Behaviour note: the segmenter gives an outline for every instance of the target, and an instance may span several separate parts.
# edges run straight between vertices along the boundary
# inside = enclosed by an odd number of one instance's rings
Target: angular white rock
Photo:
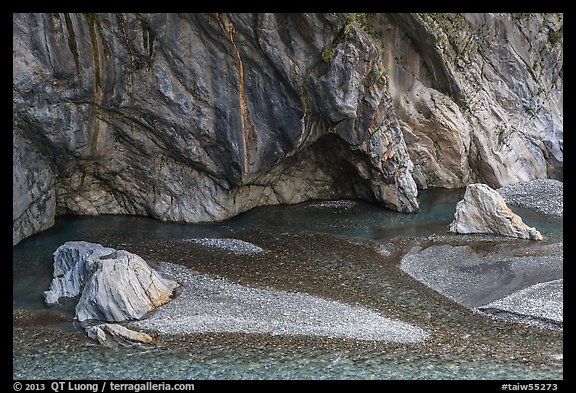
[[[459,201],[456,207],[455,220],[451,223],[449,228],[451,232],[464,234],[475,233],[486,233],[535,240],[542,240],[543,238],[539,231],[532,227],[527,226],[520,217],[511,211],[500,194],[485,184],[476,183],[467,186],[463,200]]]
[[[88,337],[96,340],[99,344],[107,346],[112,346],[110,339],[120,343],[128,342],[149,343],[153,342],[152,337],[145,333],[131,330],[121,325],[105,323],[87,327],[86,330]]]
[[[76,319],[80,322],[95,320],[117,322],[141,318],[149,311],[170,301],[172,293],[179,283],[163,278],[139,256],[123,250],[119,251],[96,244],[84,242],[67,242],[55,252],[54,277],[49,290],[44,293],[46,303],[56,303],[61,296],[72,297],[82,293],[76,308]]]

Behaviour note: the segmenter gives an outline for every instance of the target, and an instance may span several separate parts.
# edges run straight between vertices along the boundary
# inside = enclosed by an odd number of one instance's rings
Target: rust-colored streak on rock
[[[242,123],[244,155],[244,175],[248,174],[250,170],[251,154],[251,148],[254,144],[256,140],[256,132],[250,118],[250,113],[245,93],[244,70],[244,66],[240,51],[235,41],[236,33],[236,29],[225,14],[223,19],[222,16],[218,14],[218,19],[221,25],[223,31],[232,44],[234,48],[239,67],[239,95]]]

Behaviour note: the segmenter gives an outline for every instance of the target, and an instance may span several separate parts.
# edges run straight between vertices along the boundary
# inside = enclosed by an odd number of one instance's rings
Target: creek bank
[[[563,243],[525,245],[520,248],[504,243],[499,244],[491,242],[473,240],[466,244],[455,245],[447,244],[428,244],[426,248],[421,244],[412,248],[401,260],[400,269],[426,286],[471,310],[481,312],[486,315],[514,322],[526,323],[536,326],[562,330],[563,320],[562,280],[563,276]],[[539,308],[535,306],[537,301],[543,302]]]

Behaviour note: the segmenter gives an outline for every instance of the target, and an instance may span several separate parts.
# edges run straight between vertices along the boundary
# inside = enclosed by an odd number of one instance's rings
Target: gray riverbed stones
[[[561,243],[545,245],[534,242],[532,247],[521,249],[511,248],[505,245],[492,245],[480,251],[467,245],[435,245],[425,248],[415,247],[401,259],[401,267],[403,271],[428,287],[469,309],[502,319],[555,329],[562,329],[563,314],[562,303],[563,252]]]
[[[346,210],[350,209],[354,207],[359,203],[353,200],[331,200],[329,201],[324,201],[311,204],[309,207],[317,208],[330,209]]]
[[[305,294],[266,289],[252,288],[227,281],[220,278],[214,278],[192,271],[185,267],[169,263],[160,263],[161,271],[182,283],[181,291],[176,299],[152,313],[146,318],[138,321],[130,322],[128,326],[162,334],[178,334],[215,332],[244,333],[259,333],[277,335],[305,335],[348,338],[362,340],[376,340],[406,343],[416,343],[424,340],[429,336],[427,332],[420,328],[399,320],[384,317],[375,312],[363,307],[350,305]]]
[[[563,182],[551,179],[539,179],[508,185],[497,189],[498,193],[502,196],[508,205],[531,209],[540,213],[552,216],[559,217],[563,216]]]
[[[478,183],[468,185],[463,199],[457,203],[455,217],[449,228],[451,232],[463,234],[478,233],[486,233],[535,240],[543,240],[542,236],[538,230],[525,224],[520,217],[511,211],[500,194],[485,184]]]
[[[539,327],[562,328],[563,322],[563,279],[539,283],[477,308],[476,310],[492,315],[498,318],[524,322]]]
[[[220,250],[238,255],[258,254],[266,251],[260,247],[248,242],[239,239],[229,238],[198,238],[196,239],[185,239],[185,241],[197,244],[204,247],[214,249]]]
[[[86,242],[68,242],[55,251],[55,271],[53,283],[45,295],[47,302],[55,303],[62,296],[74,296],[81,294],[76,310],[76,318],[84,325],[89,337],[106,346],[129,342],[147,343],[152,341],[150,335],[132,329],[140,329],[159,334],[181,334],[211,332],[260,333],[276,335],[305,335],[412,343],[423,341],[430,335],[422,329],[402,321],[385,317],[364,307],[350,305],[301,293],[293,293],[275,290],[251,288],[194,272],[183,266],[162,262],[158,262],[163,272],[183,285],[176,298],[170,302],[170,297],[178,284],[175,280],[163,278],[138,256],[122,250],[117,250]],[[237,246],[255,245],[235,239],[197,239],[222,249],[222,244],[212,242],[216,240],[224,241],[224,250],[231,243]],[[158,308],[144,319],[140,320],[146,313],[163,304],[165,307]],[[103,322],[130,321],[125,326]],[[248,247],[248,251],[254,252],[253,247]],[[235,249],[236,253],[247,250]]]

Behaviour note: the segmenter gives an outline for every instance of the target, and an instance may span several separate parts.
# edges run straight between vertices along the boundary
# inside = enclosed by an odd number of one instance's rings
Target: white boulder
[[[544,240],[539,231],[532,227],[527,226],[520,217],[511,211],[500,194],[485,184],[476,183],[468,185],[463,199],[459,201],[456,207],[455,220],[451,223],[449,228],[451,232],[464,234],[477,233],[481,233],[494,234],[525,239],[538,240]]]
[[[73,297],[81,294],[79,302],[76,307],[76,319],[82,323],[94,320],[112,322],[140,319],[148,312],[170,301],[174,290],[179,285],[175,281],[163,278],[139,256],[123,250],[117,250],[86,242],[67,242],[54,253],[54,276],[49,290],[44,293],[46,303],[56,303],[60,297]]]

